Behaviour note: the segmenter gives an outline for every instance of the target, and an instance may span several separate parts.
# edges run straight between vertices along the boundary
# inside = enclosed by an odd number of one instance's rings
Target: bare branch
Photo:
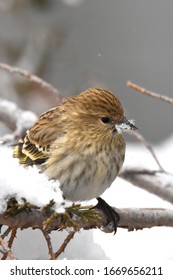
[[[43,236],[44,236],[47,243],[48,249],[49,254],[51,258],[51,260],[55,260],[56,259],[55,254],[54,254],[52,245],[51,240],[49,235],[45,230],[41,230],[43,234]]]
[[[76,232],[77,231],[74,231],[70,232],[66,238],[63,243],[55,254],[55,258],[58,258],[60,255],[61,254],[63,253],[66,247],[74,236]]]
[[[140,229],[147,228],[151,228],[157,226],[165,226],[172,227],[173,225],[173,210],[158,208],[135,208],[127,209],[129,208],[125,208],[123,209],[114,209],[119,213],[120,217],[120,220],[118,224],[118,226],[123,227],[121,228],[126,228],[129,230]]]
[[[130,134],[139,140],[149,151],[153,157],[160,170],[161,171],[165,171],[161,164],[160,163],[155,153],[153,148],[149,142],[139,133],[139,132],[132,130],[128,132]]]
[[[3,256],[1,259],[1,260],[5,260],[9,255],[9,257],[11,260],[15,260],[16,258],[9,247],[7,246],[5,242],[2,238],[1,236],[0,239],[0,244],[3,250],[2,251],[4,255]]]
[[[15,229],[11,229],[11,236],[9,240],[8,239],[8,251],[7,249],[5,253],[4,251],[4,254],[2,258],[2,260],[8,259],[7,258],[9,255],[10,257],[9,253],[10,251],[9,250],[11,250],[14,239],[16,236],[16,234],[17,230]]]
[[[158,94],[158,93],[153,92],[146,89],[140,86],[135,84],[130,81],[127,81],[127,86],[132,88],[137,91],[141,93],[154,98],[159,99],[165,102],[169,103],[173,105],[173,99],[167,96]]]
[[[23,69],[15,67],[13,67],[9,65],[4,63],[0,63],[0,68],[5,70],[11,73],[16,73],[21,75],[33,82],[37,83],[38,85],[52,93],[56,94],[59,98],[59,100],[60,102],[63,98],[58,90],[55,88],[50,84],[46,82],[37,76]]]
[[[119,176],[127,181],[128,181],[137,186],[148,191],[149,192],[154,194],[169,202],[173,203],[173,174],[157,171],[152,171],[136,168],[132,169],[128,168],[127,169],[123,169],[122,172],[120,172]]]
[[[11,231],[12,230],[9,226],[4,232],[5,233],[1,234],[1,238],[4,239],[7,235],[8,237],[8,235]]]
[[[12,245],[16,236],[17,229],[16,231],[16,229],[12,229],[11,231],[11,235],[9,240],[8,241],[8,246],[11,250],[12,246]]]

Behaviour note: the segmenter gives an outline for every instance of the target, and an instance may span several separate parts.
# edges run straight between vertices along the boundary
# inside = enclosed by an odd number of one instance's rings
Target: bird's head
[[[69,109],[71,113],[71,117],[75,123],[76,127],[78,127],[80,131],[88,134],[91,138],[94,137],[100,139],[102,138],[106,140],[107,136],[112,138],[115,135],[119,134],[123,131],[128,130],[138,130],[134,125],[134,121],[130,121],[125,118],[123,109],[121,104],[118,98],[114,94],[109,91],[105,89],[99,88],[90,88],[77,96],[69,98],[65,103]]]

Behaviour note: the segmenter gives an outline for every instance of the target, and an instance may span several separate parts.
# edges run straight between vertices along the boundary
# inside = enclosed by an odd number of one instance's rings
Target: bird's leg
[[[102,210],[107,217],[108,221],[109,221],[108,224],[111,222],[113,223],[114,233],[115,234],[117,230],[117,224],[119,220],[119,215],[110,205],[105,202],[102,198],[98,197],[97,199],[98,201],[97,205],[94,206],[95,209],[98,209]]]

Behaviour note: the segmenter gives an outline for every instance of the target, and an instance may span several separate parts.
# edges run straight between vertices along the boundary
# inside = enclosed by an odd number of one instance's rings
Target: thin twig
[[[140,86],[135,84],[130,81],[128,81],[127,84],[128,87],[130,87],[139,92],[155,98],[160,99],[164,101],[172,104],[173,106],[173,99],[169,98],[170,97],[160,95],[156,93],[149,91],[144,88],[140,87]],[[161,171],[165,171],[161,164],[160,163],[150,143],[138,132],[134,131],[130,131],[130,134],[134,136],[144,144],[144,145],[149,151],[153,157],[157,164],[160,170]]]
[[[55,254],[55,256],[57,259],[60,255],[61,254],[63,253],[66,247],[71,240],[74,236],[76,232],[77,231],[71,231],[66,238],[63,243]]]
[[[11,250],[14,239],[16,236],[17,229],[15,228],[16,229],[11,229],[11,236],[9,240],[8,241],[8,249]],[[1,259],[5,260],[8,256],[8,252],[9,251],[5,252],[3,258]]]
[[[135,84],[130,81],[127,81],[127,86],[132,88],[137,91],[141,93],[154,98],[159,99],[165,102],[169,103],[173,105],[173,99],[167,96],[158,94],[158,93],[153,92],[146,89],[140,86]]]
[[[11,260],[15,260],[16,258],[9,247],[7,246],[4,240],[0,237],[0,245],[2,246],[4,255],[3,256],[1,259],[1,260],[5,260],[9,255],[9,257]]]
[[[36,83],[43,88],[57,95],[58,95],[60,102],[63,98],[59,91],[54,87],[50,84],[46,82],[37,76],[23,69],[17,67],[13,67],[9,65],[4,63],[0,63],[0,68],[7,71],[11,73],[16,73],[21,75],[25,77],[31,81]]]
[[[13,228],[9,227],[3,232],[5,233],[1,234],[1,238],[4,239],[7,235],[8,237],[8,235],[12,229]]]
[[[165,171],[161,164],[160,163],[155,153],[153,148],[149,142],[138,132],[133,130],[133,131],[131,130],[130,132],[129,130],[129,134],[133,135],[135,137],[141,142],[143,143],[143,144],[149,151],[153,157],[158,166],[160,170],[160,171],[164,172]]]
[[[41,230],[45,239],[47,243],[48,249],[49,254],[51,258],[51,260],[55,260],[56,259],[55,254],[54,254],[52,245],[51,240],[49,235],[46,231],[42,229],[43,230]]]
[[[8,242],[8,246],[11,250],[12,247],[13,241],[14,243],[14,239],[16,236],[17,229],[15,228],[16,229],[12,229],[10,238],[9,238]]]

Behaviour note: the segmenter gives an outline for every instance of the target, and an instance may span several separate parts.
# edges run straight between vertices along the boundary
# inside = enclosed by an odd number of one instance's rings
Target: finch
[[[100,88],[90,88],[76,96],[69,97],[56,107],[49,110],[42,114],[31,128],[27,130],[25,138],[20,140],[14,151],[13,156],[19,159],[20,163],[26,166],[33,165],[39,165],[42,171],[46,173],[49,179],[53,179],[58,180],[65,199],[72,201],[82,201],[97,198],[110,186],[118,174],[124,161],[126,144],[122,132],[125,130],[137,130],[132,121],[129,121],[125,118],[123,108],[118,98],[112,93],[106,89]]]

